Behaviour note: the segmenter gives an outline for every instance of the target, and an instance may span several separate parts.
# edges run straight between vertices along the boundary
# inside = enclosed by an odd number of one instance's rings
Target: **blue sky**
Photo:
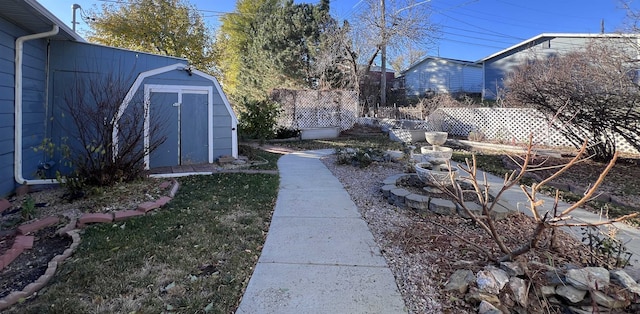
[[[533,1],[511,0],[433,0],[429,3],[433,11],[432,21],[440,27],[440,35],[427,54],[450,58],[473,61],[477,60],[542,33],[600,33],[601,21],[604,19],[605,32],[615,32],[625,28],[625,11],[620,0],[539,0]],[[235,1],[225,0],[190,0],[202,13],[211,27],[216,28],[219,24],[218,17],[225,12],[232,12],[235,7]],[[105,2],[98,0],[37,0],[64,22],[71,24],[72,16],[71,5],[76,3],[86,10]],[[331,0],[331,11],[333,16],[339,20],[352,19],[357,11],[365,8],[361,0]],[[86,30],[86,24],[82,23],[77,28]],[[320,0],[297,1],[315,3]],[[640,5],[635,3],[634,8],[640,11]],[[394,0],[387,0],[388,5]]]

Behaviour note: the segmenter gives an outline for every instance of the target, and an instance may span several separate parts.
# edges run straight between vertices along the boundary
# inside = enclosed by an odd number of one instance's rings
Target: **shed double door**
[[[206,163],[209,161],[209,117],[209,96],[208,91],[188,90],[173,90],[151,89],[148,94],[150,126],[149,133],[151,146],[156,141],[165,135],[166,139],[158,148],[150,153],[149,168]],[[156,123],[160,128],[153,128]]]

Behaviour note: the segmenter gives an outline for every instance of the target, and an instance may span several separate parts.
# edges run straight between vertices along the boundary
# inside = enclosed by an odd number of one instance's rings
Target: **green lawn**
[[[265,174],[242,174],[234,173],[181,178],[179,194],[167,206],[149,215],[120,222],[89,227],[83,235],[79,248],[61,267],[48,286],[41,290],[38,297],[11,309],[12,313],[170,313],[229,313],[235,310],[260,254],[271,217],[278,189],[278,176]]]

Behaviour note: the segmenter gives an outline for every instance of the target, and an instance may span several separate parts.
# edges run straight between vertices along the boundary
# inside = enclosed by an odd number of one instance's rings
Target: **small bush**
[[[248,138],[263,140],[275,138],[275,127],[277,122],[277,118],[281,111],[279,104],[269,100],[249,100],[245,98],[241,102],[242,110],[240,114],[240,121],[239,129],[241,136]]]
[[[582,242],[588,247],[588,256],[586,257],[588,265],[594,267],[603,267],[609,269],[621,268],[628,265],[632,255],[620,240],[616,238],[617,230],[612,228],[610,229],[608,234],[603,233],[597,226],[587,226],[581,228],[582,238]]]
[[[362,168],[365,168],[375,161],[378,162],[388,161],[389,159],[387,154],[380,149],[372,148],[359,149],[357,148],[336,148],[336,154],[337,160],[335,161],[339,164],[350,165]]]
[[[21,217],[23,221],[28,221],[34,218],[35,218],[36,206],[35,201],[31,196],[27,196],[24,200],[22,204],[21,213]]]

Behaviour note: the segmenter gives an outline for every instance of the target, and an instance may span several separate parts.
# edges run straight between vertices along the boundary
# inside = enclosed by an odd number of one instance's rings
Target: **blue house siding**
[[[427,94],[432,93],[480,93],[482,86],[482,65],[471,62],[437,57],[427,57],[421,61],[416,63],[403,72],[405,85],[406,95],[409,97],[423,97]]]
[[[214,88],[213,103],[214,103],[213,118],[213,129],[214,139],[213,144],[214,156],[230,155],[233,148],[232,134],[230,131],[232,127],[232,119],[228,112],[225,109],[225,105],[219,92]]]
[[[186,59],[156,55],[85,43],[82,38],[35,1],[9,1],[6,5],[7,10],[0,10],[0,179],[0,198],[15,190],[14,169],[16,156],[21,157],[21,176],[25,178],[24,184],[38,184],[47,182],[38,180],[37,167],[48,158],[60,165],[60,156],[45,156],[44,152],[34,150],[47,137],[60,146],[76,127],[73,123],[69,123],[69,116],[63,117],[66,96],[78,96],[70,91],[75,87],[88,87],[91,77],[115,76],[122,85],[122,90],[129,91],[141,72],[150,77],[143,83],[152,84],[190,86],[206,86],[205,91],[220,89],[216,80],[197,70],[189,73],[176,64],[188,64]],[[236,136],[231,129],[237,122],[229,104],[221,101],[219,94],[216,99],[226,110],[216,110],[218,116],[209,117],[210,109],[206,107],[206,133],[203,126],[200,106],[194,106],[188,116],[192,120],[199,120],[200,128],[187,130],[190,136],[199,136],[199,132],[210,134],[209,121],[215,121],[216,139],[213,146],[221,151],[227,148],[235,155],[238,149],[234,147]],[[15,43],[18,37],[33,34],[50,37],[25,41],[24,45],[20,78],[22,82],[21,125],[15,125]],[[186,97],[193,103],[202,103],[202,93]],[[207,160],[211,159],[211,137],[205,137],[207,141]],[[194,153],[189,156],[202,155],[202,147],[192,145]],[[16,139],[14,134],[18,128],[22,130],[22,138]],[[16,144],[22,144],[22,152],[14,152]],[[136,85],[142,94],[145,86]],[[148,73],[161,73],[154,76]],[[53,171],[47,174],[52,178]]]
[[[23,166],[23,173],[26,178],[34,178],[42,154],[34,151],[33,147],[42,142],[45,132],[44,122],[46,118],[46,105],[45,101],[46,79],[47,39],[26,41],[23,48],[23,127],[24,131],[22,140],[24,144],[22,151],[24,160],[30,162]],[[13,179],[14,175],[14,121],[15,47],[15,41],[18,37],[30,34],[0,17],[0,135],[0,178],[7,178],[0,182],[0,197],[12,192],[16,185]]]

